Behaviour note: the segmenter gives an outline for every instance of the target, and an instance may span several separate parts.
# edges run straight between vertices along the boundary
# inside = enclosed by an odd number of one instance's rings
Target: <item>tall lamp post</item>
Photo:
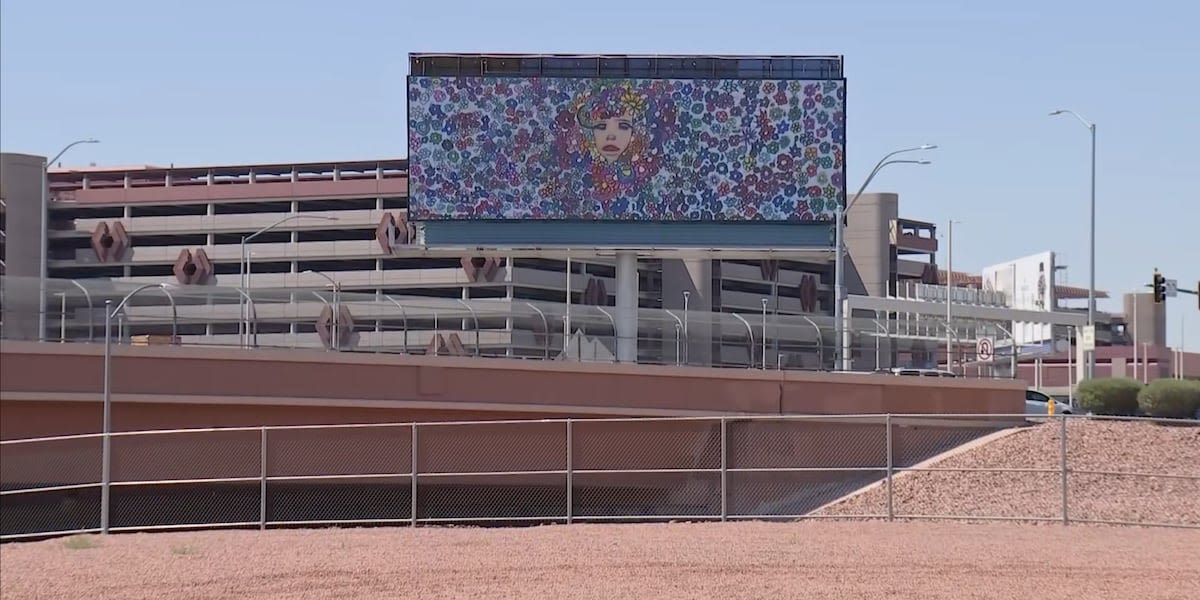
[[[58,161],[65,153],[76,145],[99,143],[99,140],[88,138],[75,141],[62,148],[53,158],[43,161],[40,199],[41,219],[39,290],[39,326],[38,341],[45,341],[47,319],[46,310],[46,290],[48,275],[48,246],[49,224],[49,185],[48,170],[50,165]]]
[[[850,331],[844,322],[845,318],[843,306],[847,295],[844,283],[844,266],[846,249],[844,242],[845,214],[854,204],[880,170],[889,165],[896,164],[931,164],[926,160],[909,160],[891,159],[894,155],[910,152],[935,149],[936,145],[926,144],[918,147],[900,149],[887,154],[878,162],[855,194],[843,207],[840,203],[836,205],[835,212],[836,223],[835,232],[835,292],[834,315],[835,339],[835,370],[850,370],[850,357],[845,350],[849,345]]]
[[[100,529],[103,534],[109,534],[111,473],[112,393],[111,389],[112,369],[112,328],[111,323],[114,316],[121,312],[131,299],[144,290],[156,288],[161,290],[171,304],[173,313],[173,338],[178,331],[174,324],[177,320],[177,310],[174,298],[169,291],[173,286],[166,284],[144,284],[127,293],[114,307],[111,299],[105,301],[105,306],[102,403],[101,493]]]
[[[336,217],[316,215],[294,214],[281,218],[251,234],[241,237],[241,254],[240,275],[241,287],[248,295],[250,287],[250,273],[251,267],[250,256],[247,252],[247,243],[285,223],[293,220],[306,219],[330,221],[338,221]],[[246,304],[243,298],[242,303],[242,315],[244,331],[244,340],[248,340],[250,336],[250,328],[249,316],[246,310]]]
[[[947,359],[946,363],[948,371],[953,371],[952,318],[953,294],[954,285],[953,280],[953,225],[957,223],[961,224],[962,221],[948,220],[947,243],[946,292],[946,349]]]
[[[1096,222],[1096,124],[1089,121],[1074,111],[1065,109],[1060,109],[1052,112],[1049,116],[1070,115],[1078,119],[1090,132],[1091,144],[1090,191],[1090,234],[1088,308],[1088,326],[1094,329],[1095,323],[1095,271]],[[1094,378],[1095,355],[1093,349],[1085,353],[1085,378],[1090,379]]]

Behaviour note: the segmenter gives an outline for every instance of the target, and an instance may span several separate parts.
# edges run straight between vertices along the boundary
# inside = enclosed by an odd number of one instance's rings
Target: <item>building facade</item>
[[[334,347],[329,328],[331,281],[347,299],[337,348],[352,351],[467,353],[514,357],[612,360],[615,331],[598,316],[614,303],[614,266],[611,258],[593,256],[451,255],[423,250],[420,227],[408,221],[407,161],[400,159],[335,163],[240,165],[187,168],[143,166],[49,169],[48,272],[50,279],[172,285],[181,290],[242,287],[258,293],[286,293],[284,300],[256,309],[252,325],[254,345],[305,348]],[[660,258],[639,260],[639,308],[676,319],[678,325],[643,323],[639,328],[639,362],[728,366],[766,365],[788,368],[832,368],[833,257],[819,256],[805,260]],[[935,224],[901,217],[896,193],[863,194],[847,214],[848,293],[871,296],[914,297],[913,290],[944,286],[946,275],[936,264],[939,242]],[[42,156],[4,154],[0,210],[3,274],[11,278],[36,278],[40,268],[40,189]],[[130,319],[119,332],[126,337],[176,334],[184,344],[244,344],[250,331],[244,306],[218,311],[208,306],[184,306],[175,332],[163,319]],[[1127,296],[1125,315],[1100,314],[1096,342],[1132,351],[1135,338],[1143,361],[1165,343],[1165,311],[1145,294]],[[97,308],[49,298],[44,339],[97,337]],[[37,339],[37,295],[10,289],[3,297],[5,338]],[[446,315],[462,304],[512,307],[506,315],[494,312],[474,320],[413,314],[413,299]],[[882,365],[869,339],[856,343],[859,369]],[[936,364],[939,339],[896,345],[929,353]],[[980,276],[955,272],[955,287],[981,289]],[[1059,299],[1084,299],[1086,290],[1059,285]],[[887,365],[908,365],[915,353],[888,353]],[[398,297],[410,306],[408,315],[389,308]],[[803,317],[815,327],[787,327],[783,323]],[[1066,361],[1065,355],[1044,357],[1047,365]]]

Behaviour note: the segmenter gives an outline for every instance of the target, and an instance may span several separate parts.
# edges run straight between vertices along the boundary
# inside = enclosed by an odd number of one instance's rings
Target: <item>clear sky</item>
[[[899,192],[903,216],[937,222],[955,219],[954,267],[970,270],[1044,250],[1058,251],[1070,284],[1087,286],[1089,140],[1086,128],[1072,118],[1046,116],[1055,108],[1070,108],[1098,123],[1097,283],[1115,296],[1144,287],[1155,267],[1190,289],[1200,278],[1200,168],[1197,161],[1200,95],[1200,3],[1193,0],[1123,2],[1078,0],[978,2],[968,0],[714,1],[615,0],[593,3],[547,0],[411,1],[217,0],[189,3],[158,0],[0,0],[0,143],[5,151],[52,154],[71,140],[92,136],[103,143],[74,148],[64,164],[211,164],[368,159],[405,156],[405,57],[411,51],[645,53],[844,54],[848,87],[848,156],[850,188],[854,190],[880,155],[897,148],[935,142],[931,166],[893,166],[876,178],[870,190]],[[1194,296],[1169,301],[1170,342],[1177,345],[1183,318],[1189,350],[1200,347],[1200,313]],[[1120,310],[1118,299],[1100,307]]]

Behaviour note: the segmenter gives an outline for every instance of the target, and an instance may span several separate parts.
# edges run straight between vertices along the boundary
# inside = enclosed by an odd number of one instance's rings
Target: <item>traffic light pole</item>
[[[1174,280],[1169,280],[1161,273],[1155,269],[1152,278],[1152,283],[1146,286],[1152,288],[1153,301],[1157,304],[1165,302],[1166,298],[1174,297],[1181,293],[1194,295],[1198,297],[1198,308],[1200,308],[1200,281],[1197,282],[1197,286],[1195,290],[1191,290],[1179,288]],[[1167,284],[1168,280],[1172,282],[1172,293],[1168,294]]]

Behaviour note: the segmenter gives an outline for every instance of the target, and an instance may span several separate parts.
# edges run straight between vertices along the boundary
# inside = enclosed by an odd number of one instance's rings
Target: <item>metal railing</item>
[[[615,310],[609,307],[513,299],[469,299],[343,291],[331,295],[320,288],[251,288],[160,285],[154,294],[133,294],[141,285],[121,281],[47,279],[46,340],[66,342],[97,342],[104,337],[105,301],[123,307],[113,318],[115,343],[142,343],[147,339],[191,346],[320,349],[345,352],[422,354],[441,339],[457,334],[467,355],[615,363],[617,340]],[[832,316],[776,314],[764,297],[761,311],[740,313],[644,308],[637,312],[638,363],[792,370],[832,370],[837,347]],[[1009,336],[1003,324],[905,316],[901,319],[880,315],[849,320],[855,371],[952,364],[960,375],[975,377],[1011,377],[1007,358],[978,362],[974,341],[979,335],[1001,340]],[[38,339],[40,285],[36,278],[0,277],[2,316],[0,338]],[[323,310],[334,316],[328,343],[318,334]],[[946,337],[959,341],[947,362]],[[331,310],[336,303],[353,322],[340,323],[341,310]]]
[[[0,539],[7,541],[64,534],[228,527],[262,529],[287,526],[476,523],[852,518],[1002,520],[1108,523],[1200,528],[1200,461],[1170,455],[1156,442],[1144,450],[1121,436],[1159,436],[1193,444],[1200,421],[1055,416],[1023,428],[991,415],[839,415],[501,421],[230,428],[112,433],[109,468],[102,464],[102,434],[0,441]],[[996,438],[962,453],[946,453],[987,435]]]

